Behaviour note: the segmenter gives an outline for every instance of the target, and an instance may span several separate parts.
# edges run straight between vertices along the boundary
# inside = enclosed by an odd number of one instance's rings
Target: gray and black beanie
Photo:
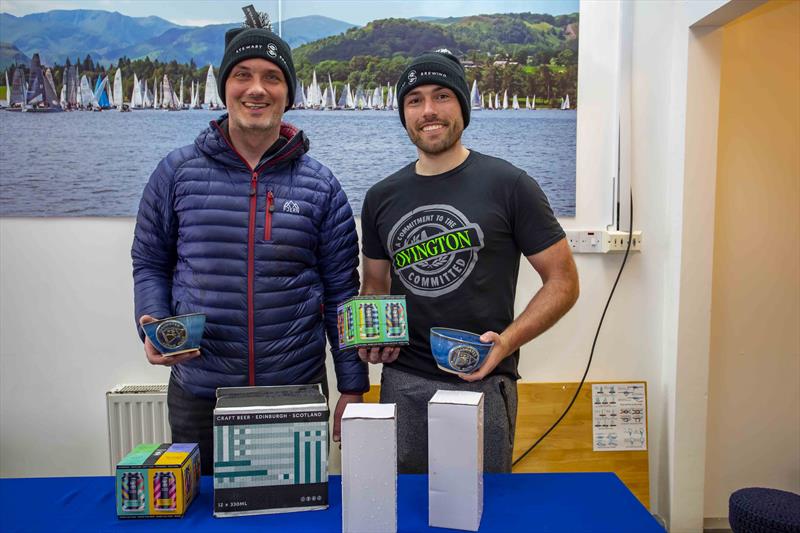
[[[464,69],[460,62],[449,50],[442,49],[432,52],[423,54],[415,58],[402,74],[397,82],[397,97],[401,123],[405,126],[404,109],[403,100],[406,94],[417,86],[433,84],[446,87],[452,89],[460,102],[465,129],[468,125],[470,120],[470,107],[469,88],[466,81]]]
[[[296,87],[296,74],[289,45],[276,34],[264,28],[234,28],[226,32],[225,39],[225,51],[219,68],[218,87],[219,94],[224,104],[225,101],[225,84],[228,76],[235,65],[244,60],[252,58],[261,58],[274,63],[281,69],[286,79],[288,90],[288,98],[285,112],[293,106]]]

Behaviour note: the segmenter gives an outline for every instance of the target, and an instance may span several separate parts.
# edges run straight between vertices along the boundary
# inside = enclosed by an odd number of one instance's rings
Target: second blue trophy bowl
[[[442,327],[435,327],[430,329],[430,341],[432,353],[439,368],[447,372],[468,374],[479,368],[483,363],[494,344],[480,342],[480,335],[462,330]]]

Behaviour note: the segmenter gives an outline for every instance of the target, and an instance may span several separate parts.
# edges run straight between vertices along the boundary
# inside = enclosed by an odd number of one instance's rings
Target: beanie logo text
[[[258,49],[264,48],[262,44],[249,44],[240,47],[235,50],[233,54],[237,55],[247,50]]]

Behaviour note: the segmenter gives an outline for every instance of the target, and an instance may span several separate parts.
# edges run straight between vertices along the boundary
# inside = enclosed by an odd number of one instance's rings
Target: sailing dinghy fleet
[[[193,79],[186,90],[183,77],[175,85],[165,74],[159,79],[139,79],[134,72],[133,91],[128,99],[123,93],[122,72],[119,68],[111,80],[106,76],[98,77],[93,86],[88,75],[80,75],[77,64],[65,69],[64,82],[59,93],[57,93],[51,70],[42,66],[38,53],[33,55],[27,81],[21,68],[15,69],[10,83],[6,72],[6,99],[0,105],[9,111],[34,112],[56,112],[68,110],[84,110],[97,111],[112,109],[124,112],[139,109],[157,109],[173,111],[192,109],[220,110],[225,108],[217,89],[217,82],[212,64],[208,67],[202,100],[200,96],[201,84]],[[396,89],[389,84],[366,89],[360,85],[354,89],[346,82],[337,96],[337,89],[330,77],[320,85],[315,70],[307,87],[298,79],[293,107],[297,109],[332,110],[394,110],[398,108]],[[485,94],[479,91],[476,79],[472,85],[470,101],[472,110],[521,109],[518,96],[514,93],[509,106],[508,91]],[[536,95],[532,98],[525,96],[524,110],[536,110]],[[562,99],[560,110],[570,110],[569,94]]]
[[[77,64],[65,69],[64,81],[60,93],[56,92],[51,70],[42,66],[38,53],[33,55],[27,81],[21,68],[15,69],[10,84],[6,73],[6,99],[1,105],[8,111],[31,112],[53,112],[78,110],[99,111],[109,109],[125,112],[135,109],[159,109],[175,111],[189,109],[225,109],[217,90],[217,83],[213,68],[209,66],[202,102],[200,93],[201,85],[193,80],[187,89],[182,78],[174,85],[167,75],[151,80],[139,79],[135,72],[132,93],[128,99],[123,93],[122,70],[118,68],[111,81],[108,76],[98,77],[93,86],[88,75],[80,75]]]

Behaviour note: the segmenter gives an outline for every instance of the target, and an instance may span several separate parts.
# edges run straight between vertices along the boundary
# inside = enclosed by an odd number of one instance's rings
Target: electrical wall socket
[[[603,242],[603,253],[614,252],[625,252],[628,245],[629,233],[625,231],[605,231]],[[639,229],[632,232],[630,248],[631,251],[641,251],[642,233]]]
[[[628,233],[623,231],[607,230],[602,229],[600,230],[570,230],[566,231],[566,235],[568,244],[573,253],[598,253],[625,252],[628,241]],[[634,231],[631,243],[631,251],[641,251],[642,231]]]

